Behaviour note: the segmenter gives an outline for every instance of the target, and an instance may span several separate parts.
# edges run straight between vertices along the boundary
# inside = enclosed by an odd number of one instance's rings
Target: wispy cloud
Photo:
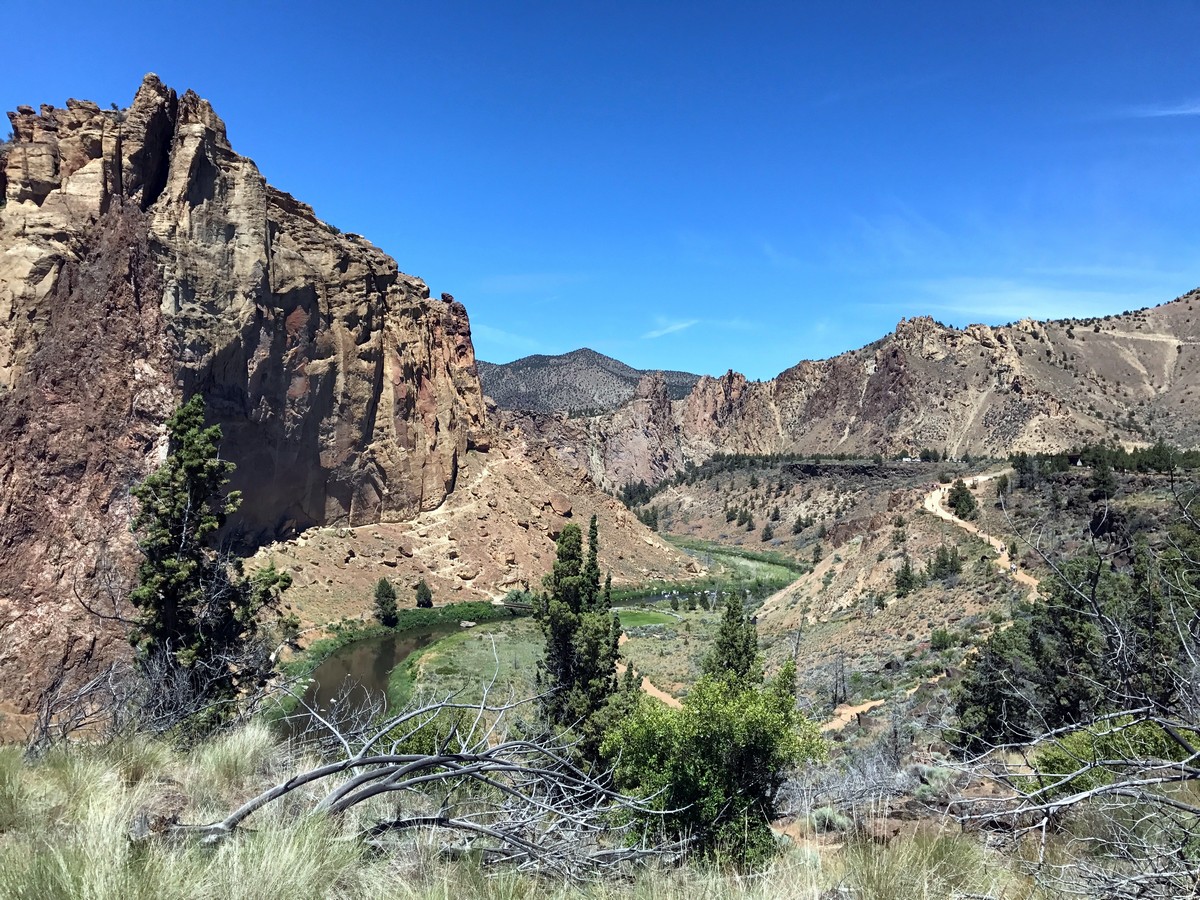
[[[1171,105],[1154,105],[1130,108],[1123,111],[1124,116],[1132,118],[1164,118],[1200,116],[1200,99],[1194,99]]]
[[[699,323],[698,319],[667,321],[661,317],[657,317],[660,327],[645,333],[641,335],[641,339],[654,339],[658,338],[687,329]]]
[[[851,247],[847,249],[856,268],[868,260],[888,268],[921,264],[930,259],[954,257],[961,242],[946,229],[899,199],[892,198],[884,210],[868,215],[855,215],[851,217],[854,229]]]

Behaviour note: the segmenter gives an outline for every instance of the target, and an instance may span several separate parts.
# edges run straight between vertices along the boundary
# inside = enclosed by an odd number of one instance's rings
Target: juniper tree
[[[896,591],[898,596],[902,597],[921,587],[922,577],[915,571],[910,558],[906,554],[900,569],[896,571],[895,576]]]
[[[415,602],[417,608],[432,608],[433,604],[432,599],[432,592],[424,577],[417,584],[415,590]]]
[[[398,621],[397,605],[395,589],[386,577],[381,577],[375,586],[374,597],[375,618],[386,627],[394,627]]]
[[[762,682],[762,673],[758,652],[758,640],[756,624],[745,611],[741,596],[734,594],[727,599],[722,620],[711,651],[704,661],[702,667],[705,674],[720,677],[729,677],[748,682]]]
[[[964,519],[971,517],[976,511],[977,503],[972,493],[961,477],[954,482],[948,494],[947,500],[956,517]]]
[[[232,700],[239,691],[268,677],[271,663],[260,635],[263,613],[277,612],[281,592],[291,584],[290,575],[268,568],[248,578],[243,573],[241,562],[216,546],[217,534],[240,503],[240,493],[225,490],[235,464],[220,457],[221,427],[204,425],[204,399],[197,393],[168,418],[169,453],[161,466],[131,491],[138,504],[132,523],[142,555],[130,601],[138,611],[130,635],[140,669],[158,678],[187,683],[192,694],[187,703]]]
[[[598,715],[616,689],[615,667],[621,630],[618,617],[611,611],[610,580],[606,580],[604,592],[600,589],[598,559],[598,529],[593,515],[589,528],[589,545],[585,563],[580,528],[573,524],[566,525],[557,540],[555,561],[551,573],[543,580],[546,590],[539,608],[539,621],[547,645],[539,673],[540,685],[549,692],[543,700],[543,711],[549,721],[556,726],[576,728],[580,735],[580,753],[587,759],[596,759],[600,740]]]

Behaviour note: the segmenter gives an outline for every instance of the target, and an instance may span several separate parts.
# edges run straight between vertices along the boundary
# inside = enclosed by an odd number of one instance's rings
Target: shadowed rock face
[[[312,209],[268,185],[252,161],[232,151],[223,123],[206,101],[189,91],[180,97],[151,74],[127,111],[103,110],[91,102],[68,101],[66,109],[22,107],[9,115],[14,137],[4,161],[4,206],[0,208],[0,440],[15,451],[0,466],[0,676],[30,665],[19,656],[81,618],[69,585],[90,580],[102,547],[120,559],[130,554],[128,487],[153,467],[164,451],[161,422],[180,398],[200,390],[225,434],[223,454],[238,463],[233,485],[245,498],[233,528],[253,544],[312,525],[388,521],[438,507],[455,485],[461,456],[471,447],[485,449],[483,404],[465,308],[451,299],[432,300],[425,283],[399,272],[395,262],[360,236],[341,233],[317,219]]]

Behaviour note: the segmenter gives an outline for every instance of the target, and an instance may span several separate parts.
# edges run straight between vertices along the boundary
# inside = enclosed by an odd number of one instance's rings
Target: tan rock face
[[[1028,320],[1004,327],[973,325],[959,331],[922,316],[900,322],[895,332],[870,345],[826,360],[803,361],[768,382],[750,382],[732,370],[720,378],[702,377],[687,397],[671,402],[642,393],[619,410],[585,420],[510,414],[509,424],[562,460],[573,458],[585,463],[594,479],[611,491],[638,479],[654,484],[718,452],[753,454],[791,453],[908,454],[927,448],[961,454],[1004,456],[1014,451],[1057,450],[1113,436],[1127,443],[1150,443],[1159,435],[1181,446],[1196,446],[1200,437],[1200,292],[1193,292],[1159,307],[1100,319],[1039,322]]]
[[[126,112],[108,111],[86,102],[69,101],[66,109],[24,107],[9,115],[15,139],[4,161],[4,205],[0,210],[0,430],[7,452],[0,464],[0,677],[23,677],[31,665],[22,655],[86,628],[71,585],[90,585],[103,545],[126,564],[130,553],[128,489],[162,457],[162,420],[181,396],[202,391],[225,434],[223,453],[238,464],[232,487],[243,491],[243,506],[233,527],[251,543],[314,525],[402,519],[438,507],[456,484],[461,457],[472,447],[487,447],[483,408],[466,311],[451,298],[432,300],[424,283],[399,272],[395,262],[360,236],[340,233],[317,219],[310,208],[267,184],[252,161],[233,152],[222,122],[206,101],[189,91],[181,97],[149,75]]]
[[[454,485],[458,458],[483,426],[483,410],[466,313],[459,303],[431,299],[423,282],[400,273],[394,261],[358,235],[343,235],[318,220],[310,208],[268,185],[251,161],[232,152],[222,121],[207,103],[190,91],[180,97],[149,75],[126,113],[100,110],[95,104],[71,101],[66,110],[25,108],[11,115],[15,141],[6,166],[6,205],[0,218],[0,388],[18,385],[51,317],[46,301],[64,265],[86,254],[100,219],[115,205],[134,204],[148,214],[148,239],[164,326],[173,346],[169,377],[185,395],[201,390],[226,433],[225,453],[240,461],[235,485],[246,497],[239,525],[250,538],[314,524],[374,521],[436,507]]]

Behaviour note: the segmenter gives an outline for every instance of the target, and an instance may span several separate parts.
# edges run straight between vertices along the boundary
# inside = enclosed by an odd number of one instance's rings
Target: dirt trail
[[[1009,556],[1007,545],[1000,538],[982,533],[976,525],[961,519],[945,508],[945,504],[950,488],[942,485],[930,491],[923,497],[923,508],[944,520],[952,523],[968,532],[981,537],[1000,553],[996,563],[1001,572],[1008,574],[1018,583],[1029,586],[1032,590],[1029,600],[1037,600],[1039,581],[1027,572],[1016,566]],[[968,487],[974,487],[997,478],[1009,470],[974,477],[964,480]]]
[[[831,719],[821,725],[821,732],[840,730],[845,727],[860,714],[867,712],[885,703],[886,699],[874,699],[856,705],[848,704],[841,704],[835,708]],[[917,684],[905,690],[905,697],[911,697],[923,686],[935,684],[947,676],[944,672]]]
[[[950,488],[946,486],[939,486],[924,494],[921,507],[938,517],[982,538],[1000,554],[996,563],[1001,572],[1010,575],[1016,582],[1031,587],[1030,600],[1037,600],[1039,581],[1034,576],[1014,566],[1009,557],[1008,547],[1000,538],[982,533],[976,525],[961,519],[944,507]],[[822,732],[840,730],[850,724],[860,714],[882,705],[885,701],[879,698],[854,705],[842,704],[835,708],[831,719],[821,725]],[[965,483],[971,488],[995,479],[1010,470],[1006,470],[965,479]],[[939,675],[922,684],[932,684],[945,676]],[[919,685],[906,692],[910,695],[918,689]]]
[[[876,699],[854,705],[846,704],[839,705],[835,710],[832,718],[819,727],[822,732],[840,730],[847,726],[860,714],[882,705],[887,701],[883,699]]]
[[[641,683],[641,690],[648,695],[653,697],[674,708],[681,708],[682,704],[677,698],[654,685],[647,677],[643,676]],[[618,677],[624,676],[626,664],[618,661],[616,665]],[[624,645],[629,638],[626,634],[622,633],[618,642],[618,646]]]

